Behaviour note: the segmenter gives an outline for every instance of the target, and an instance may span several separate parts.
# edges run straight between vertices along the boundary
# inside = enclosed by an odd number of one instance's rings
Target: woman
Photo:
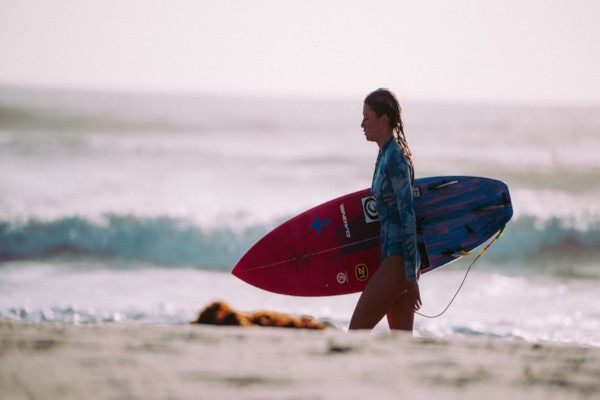
[[[387,89],[378,89],[367,96],[364,102],[362,127],[367,140],[378,143],[379,149],[371,191],[375,200],[381,226],[380,230],[382,255],[382,262],[379,268],[369,281],[364,290],[355,309],[350,325],[350,329],[371,329],[386,315],[391,330],[413,330],[414,313],[420,309],[421,303],[418,281],[420,261],[417,248],[416,223],[412,197],[414,176],[412,156],[404,135],[401,114],[401,108],[395,95]]]

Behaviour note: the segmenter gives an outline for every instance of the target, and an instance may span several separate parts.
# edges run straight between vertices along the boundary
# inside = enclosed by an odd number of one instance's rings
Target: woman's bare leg
[[[392,310],[394,314],[398,313],[402,313],[404,301],[396,305],[401,298],[407,298],[407,296],[402,296],[406,291],[406,284],[404,266],[404,258],[401,256],[390,256],[384,260],[382,264],[368,282],[359,299],[350,323],[350,329],[371,329],[387,314]],[[399,329],[394,327],[390,324],[391,329]]]
[[[411,309],[408,295],[405,294],[399,297],[389,310],[387,314],[387,318],[390,329],[395,330],[404,330],[412,332],[414,324],[414,313]]]

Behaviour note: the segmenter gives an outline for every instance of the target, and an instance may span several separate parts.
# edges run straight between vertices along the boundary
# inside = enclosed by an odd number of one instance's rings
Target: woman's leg
[[[393,309],[396,309],[396,302],[408,296],[402,296],[406,291],[406,284],[404,266],[404,258],[401,256],[390,256],[384,260],[382,264],[368,282],[359,299],[350,323],[350,329],[371,329],[389,312]],[[398,312],[401,312],[403,302],[400,301]]]
[[[411,309],[408,295],[404,294],[399,297],[389,310],[387,314],[387,318],[390,329],[395,330],[404,330],[412,332],[414,323],[414,313]]]

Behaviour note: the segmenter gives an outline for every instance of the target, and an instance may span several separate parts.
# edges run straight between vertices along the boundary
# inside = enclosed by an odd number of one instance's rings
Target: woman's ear
[[[386,114],[382,114],[382,115],[379,119],[380,124],[381,122],[381,127],[383,128],[387,128],[390,124],[390,120],[388,115]]]

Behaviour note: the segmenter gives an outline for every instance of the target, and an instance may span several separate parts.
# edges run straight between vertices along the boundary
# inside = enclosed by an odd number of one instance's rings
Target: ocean
[[[361,129],[362,97],[354,100],[262,98],[95,92],[0,87],[0,319],[32,322],[185,324],[212,300],[223,300],[239,310],[266,309],[332,320],[345,330],[359,295],[317,298],[289,297],[266,292],[235,279],[229,272],[240,257],[264,234],[292,216],[332,198],[370,186],[377,150],[376,144],[366,142]],[[471,104],[432,104],[402,101],[406,135],[413,153],[417,177],[440,175],[472,175],[504,180],[510,188],[515,213],[503,236],[476,263],[450,309],[439,318],[415,317],[415,336],[475,336],[600,346],[600,308],[596,302],[600,273],[600,108]],[[422,276],[423,314],[438,314],[453,297],[474,255]],[[387,330],[384,320],[375,330]]]

